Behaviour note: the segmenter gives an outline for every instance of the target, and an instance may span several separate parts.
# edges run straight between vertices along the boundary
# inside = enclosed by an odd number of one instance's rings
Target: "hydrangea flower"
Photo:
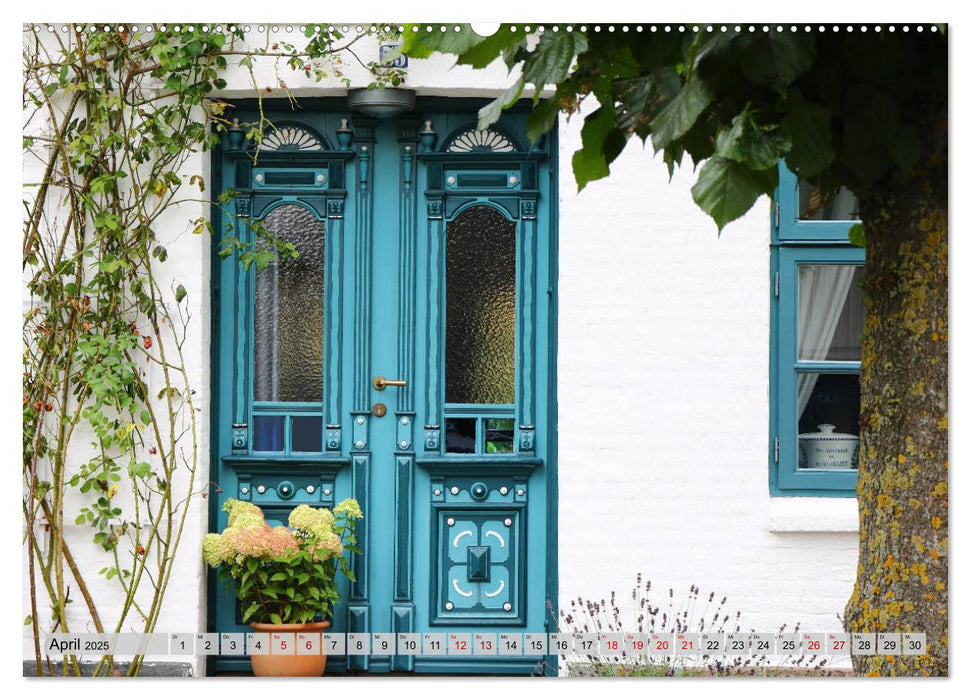
[[[329,529],[333,529],[335,522],[334,514],[326,508],[318,509],[320,521],[319,519],[319,525]]]
[[[341,501],[334,510],[334,514],[342,514],[351,519],[359,519],[364,517],[359,504],[354,498],[348,498]]]
[[[322,557],[327,558],[333,557],[334,558],[341,556],[343,552],[343,545],[339,536],[332,532],[330,532],[318,539],[316,545],[314,553],[316,558]]]
[[[245,512],[230,519],[231,526],[241,529],[253,528],[260,529],[268,529],[269,525],[265,521],[263,515],[250,512]]]
[[[251,503],[234,499],[228,499],[223,507],[223,511],[229,513],[228,526],[240,528],[249,527],[265,524],[263,512],[259,507]]]
[[[235,548],[231,536],[226,538],[225,533],[223,535],[217,534],[207,534],[204,538],[202,545],[203,558],[207,565],[214,568],[233,559],[236,554]],[[231,531],[227,530],[231,535]]]
[[[287,528],[283,526],[278,526],[265,532],[265,544],[266,548],[265,555],[273,557],[279,557],[293,553],[299,549],[299,545],[293,533]]]
[[[269,546],[269,530],[258,527],[249,527],[238,530],[233,537],[235,548],[239,556],[246,557],[259,558],[268,552]]]
[[[332,529],[334,522],[334,516],[330,511],[324,508],[313,508],[303,503],[291,512],[288,520],[290,527],[307,532],[313,532],[318,529],[324,530],[328,530]]]

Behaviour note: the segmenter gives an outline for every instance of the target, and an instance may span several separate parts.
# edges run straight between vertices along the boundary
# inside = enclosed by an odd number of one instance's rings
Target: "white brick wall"
[[[615,589],[621,602],[628,601],[637,571],[653,582],[657,603],[673,588],[678,601],[692,584],[729,598],[728,611],[741,610],[743,628],[766,632],[799,622],[805,631],[834,631],[852,587],[856,560],[855,501],[844,499],[771,499],[768,493],[769,206],[765,198],[718,237],[713,223],[694,206],[689,190],[694,178],[689,168],[676,174],[671,184],[663,163],[634,141],[613,165],[610,179],[593,183],[577,195],[569,158],[579,144],[579,121],[561,121],[559,305],[559,558],[561,607],[576,596],[599,599]],[[187,355],[200,413],[200,484],[208,478],[209,364],[209,238],[192,234],[187,222],[205,210],[190,204],[163,226],[170,253],[165,272],[186,287],[193,318]],[[197,554],[207,526],[206,500],[196,499],[159,627],[160,631],[202,630],[205,626],[205,572]],[[462,95],[496,94],[507,84],[504,67],[474,73],[465,66],[449,70],[451,58],[412,62],[408,84],[421,94]],[[283,68],[280,74],[297,95],[344,94],[339,84],[315,84]],[[229,69],[226,98],[252,95],[247,74],[239,67]],[[78,544],[75,554],[87,572],[104,567],[101,549]],[[273,68],[263,64],[256,71],[259,86],[277,85]],[[193,158],[186,174],[210,175],[207,156]],[[97,598],[109,601],[117,589],[103,582],[95,585]],[[25,628],[24,659],[34,656]],[[351,70],[357,85],[365,79]]]

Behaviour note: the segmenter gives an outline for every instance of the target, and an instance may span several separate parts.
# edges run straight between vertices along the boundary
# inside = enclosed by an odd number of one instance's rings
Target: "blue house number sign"
[[[396,44],[384,44],[379,47],[379,62],[384,63],[385,57],[398,50],[399,46]],[[396,57],[393,61],[388,64],[392,67],[399,68],[406,68],[408,65],[408,56],[403,53]]]

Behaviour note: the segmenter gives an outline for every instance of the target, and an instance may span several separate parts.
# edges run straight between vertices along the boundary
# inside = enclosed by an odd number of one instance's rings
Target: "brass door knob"
[[[380,391],[385,389],[385,387],[390,386],[403,387],[407,385],[406,380],[391,380],[379,375],[372,380],[372,385],[376,390]]]

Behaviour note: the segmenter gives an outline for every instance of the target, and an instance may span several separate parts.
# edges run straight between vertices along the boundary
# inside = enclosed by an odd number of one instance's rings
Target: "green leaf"
[[[708,34],[704,34],[700,45],[694,55],[692,70],[697,70],[699,66],[707,61],[712,61],[716,63],[724,59],[733,48],[737,38],[746,36],[744,29],[740,34],[730,29],[728,31]]]
[[[484,68],[519,44],[524,41],[524,34],[520,31],[512,32],[509,25],[502,25],[495,33],[485,38],[474,35],[478,40],[461,53],[458,60],[458,64],[469,65],[474,68]],[[507,60],[507,67],[511,68]]]
[[[400,51],[412,58],[427,58],[435,52],[448,53],[462,55],[484,39],[474,32],[468,24],[460,25],[460,32],[453,31],[451,25],[446,32],[436,31],[426,32],[426,24],[406,24]],[[393,60],[394,56],[389,56],[389,60]]]
[[[853,245],[865,248],[865,229],[863,223],[856,223],[851,226],[848,233],[849,237],[849,242]]]
[[[262,271],[266,269],[270,263],[274,262],[276,255],[270,251],[257,251],[253,256],[258,271]]]
[[[615,120],[618,128],[628,132],[634,132],[637,128],[642,126],[642,115],[645,111],[647,101],[654,90],[655,84],[655,76],[651,74],[634,78],[615,80],[613,84],[613,97],[616,103],[615,109],[616,115]]]
[[[815,58],[815,39],[811,34],[772,31],[766,34],[759,34],[749,50],[740,59],[740,68],[745,77],[754,82],[769,85],[781,93],[797,77],[811,68]]]
[[[785,134],[773,128],[767,129],[761,127],[754,122],[750,113],[746,110],[734,118],[730,127],[718,133],[715,151],[717,155],[740,163],[754,170],[762,170],[775,167],[791,146],[791,141]]]
[[[791,147],[786,157],[787,166],[804,178],[813,178],[832,163],[836,155],[832,145],[831,114],[829,110],[819,104],[803,101],[798,97],[791,105],[789,112],[782,120],[782,128],[791,140]]]
[[[748,211],[761,194],[766,193],[765,182],[761,181],[746,167],[738,163],[719,156],[714,156],[705,162],[700,171],[697,182],[692,188],[692,195],[699,207],[714,219],[720,233],[726,224],[738,218]]]
[[[589,182],[606,177],[609,173],[609,168],[605,157],[604,148],[608,137],[614,127],[612,110],[601,107],[587,117],[581,130],[582,149],[574,153],[572,160],[572,164],[579,191],[583,189]]]
[[[539,137],[552,129],[556,122],[559,111],[556,101],[550,100],[542,100],[532,110],[527,119],[527,137],[531,143],[534,143]]]
[[[275,613],[271,613],[269,617],[270,617],[271,622],[275,624],[283,624],[282,619],[279,614]]]
[[[897,134],[899,121],[899,106],[894,96],[882,89],[864,85],[857,85],[846,89],[843,119],[843,161],[858,175],[866,186],[879,179],[891,165],[890,153],[893,137]]]
[[[179,284],[176,289],[175,294],[175,298],[177,303],[181,302],[186,296],[187,292],[183,285]]]
[[[254,614],[258,611],[260,607],[258,603],[253,603],[247,608],[242,617],[242,621],[245,622]]]
[[[497,121],[501,114],[502,110],[516,103],[523,91],[525,83],[523,78],[521,77],[501,95],[481,108],[478,113],[477,129],[485,129]]]
[[[535,48],[530,54],[524,65],[524,79],[540,88],[546,84],[559,84],[568,76],[575,57],[587,50],[588,44],[586,35],[579,32],[553,32],[547,31],[542,34]]]
[[[842,62],[846,67],[847,77],[856,82],[868,85],[881,85],[893,80],[900,70],[902,42],[890,40],[876,33],[855,36],[841,43]]]
[[[891,159],[904,170],[909,170],[916,166],[920,159],[921,147],[919,132],[916,126],[906,125],[900,128],[889,145]]]
[[[503,48],[501,53],[501,57],[508,70],[511,71],[518,63],[526,58],[527,37],[524,35],[516,42]]]
[[[33,620],[31,615],[28,615],[24,620],[24,626],[28,626],[31,625]]]
[[[272,575],[269,580],[272,581],[283,581],[287,580],[287,576],[284,572],[280,572]]]
[[[152,473],[152,466],[147,462],[136,462],[128,467],[128,473],[135,479],[144,478]]]
[[[655,153],[665,148],[688,131],[712,101],[713,97],[706,84],[701,79],[695,79],[685,84],[680,91],[654,118],[650,124],[653,145]]]

